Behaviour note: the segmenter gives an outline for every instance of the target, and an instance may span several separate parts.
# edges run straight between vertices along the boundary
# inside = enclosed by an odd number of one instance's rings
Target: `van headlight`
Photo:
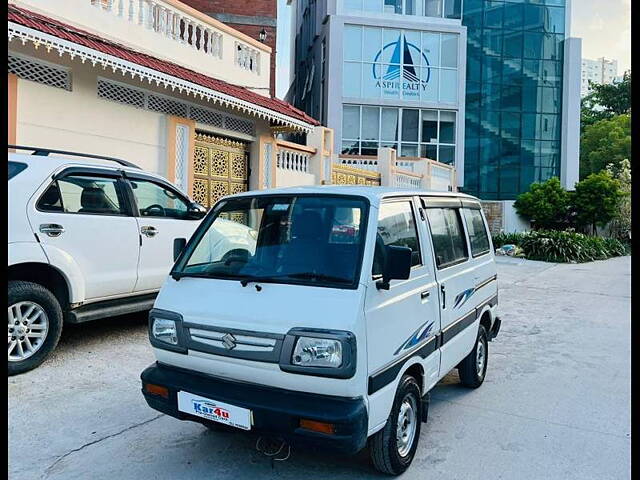
[[[160,318],[155,318],[153,323],[152,330],[152,335],[156,340],[168,343],[174,345],[178,345],[177,328],[175,320],[171,320]]]
[[[187,352],[185,338],[183,332],[182,317],[179,313],[154,308],[149,313],[149,338],[152,345],[157,348],[183,353]]]
[[[325,367],[338,368],[342,363],[342,345],[339,340],[308,337],[298,337],[292,355],[292,363],[295,365]]]
[[[303,328],[294,328],[287,333],[283,341],[279,365],[282,371],[293,373],[340,378],[350,378],[355,374],[356,364],[356,338],[351,332],[334,330]]]

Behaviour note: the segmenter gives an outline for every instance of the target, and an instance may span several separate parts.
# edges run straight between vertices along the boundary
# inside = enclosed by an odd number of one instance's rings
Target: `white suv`
[[[33,150],[33,154],[8,153],[9,202],[8,207],[8,375],[22,373],[39,365],[54,349],[60,337],[63,322],[76,323],[149,309],[172,264],[174,240],[189,238],[206,212],[205,208],[194,202],[164,178],[144,171],[126,161],[98,156],[19,146],[17,150]]]

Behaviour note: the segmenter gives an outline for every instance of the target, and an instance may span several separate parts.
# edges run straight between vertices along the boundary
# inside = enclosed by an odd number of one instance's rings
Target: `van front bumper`
[[[366,445],[367,435],[368,415],[363,398],[348,398],[298,392],[253,384],[232,381],[162,364],[156,363],[145,369],[140,376],[143,384],[142,392],[149,406],[154,409],[181,420],[188,420],[206,424],[211,421],[178,410],[177,395],[179,390],[252,410],[253,421],[251,431],[281,437],[290,444],[314,448],[322,448],[348,454],[356,453]],[[300,428],[300,418],[334,424],[334,434],[321,433]],[[145,383],[166,387],[169,392],[168,398],[147,392],[144,387]]]

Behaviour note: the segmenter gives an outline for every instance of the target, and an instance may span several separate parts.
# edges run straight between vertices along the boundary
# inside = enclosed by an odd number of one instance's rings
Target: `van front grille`
[[[250,331],[195,324],[184,322],[188,349],[212,354],[265,362],[278,363],[284,335],[261,332]]]

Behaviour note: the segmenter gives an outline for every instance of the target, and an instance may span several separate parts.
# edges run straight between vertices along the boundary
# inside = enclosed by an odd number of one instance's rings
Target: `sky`
[[[618,75],[631,68],[631,0],[572,0],[571,36],[582,38],[582,58],[595,59],[601,57],[618,61]],[[278,0],[278,33],[276,51],[278,56],[277,63],[276,94],[279,98],[283,98],[289,86],[290,68],[290,35],[291,7],[287,7],[287,0]]]

